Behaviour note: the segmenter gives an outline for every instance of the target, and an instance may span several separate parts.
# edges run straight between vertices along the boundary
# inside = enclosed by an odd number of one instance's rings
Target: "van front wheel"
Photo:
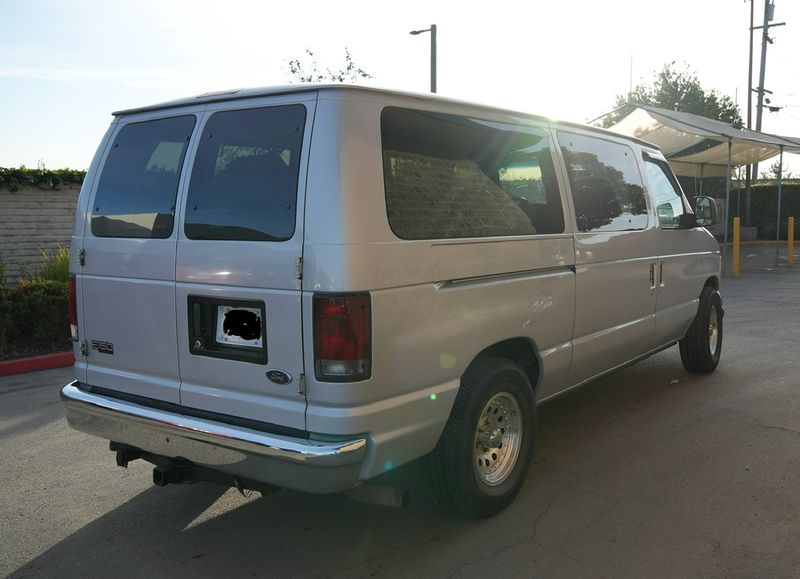
[[[714,371],[719,362],[722,348],[723,326],[723,314],[722,301],[719,292],[708,286],[703,289],[699,302],[698,312],[685,337],[680,341],[679,346],[682,363],[686,370],[693,373],[709,373]]]
[[[436,502],[444,509],[473,517],[487,517],[495,514],[508,506],[520,489],[532,460],[535,425],[535,404],[530,380],[520,366],[506,359],[485,357],[477,360],[470,366],[462,379],[461,386],[445,429],[430,459],[431,488]]]

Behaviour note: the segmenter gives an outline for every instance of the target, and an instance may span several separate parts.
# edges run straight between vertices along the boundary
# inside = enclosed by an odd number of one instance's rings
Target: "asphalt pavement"
[[[540,407],[536,459],[518,499],[510,508],[490,520],[469,520],[436,511],[419,480],[420,462],[396,470],[384,482],[411,488],[411,506],[402,510],[355,502],[345,496],[320,496],[284,491],[263,499],[207,484],[152,487],[150,465],[138,460],[127,469],[117,468],[105,442],[67,428],[58,398],[58,388],[72,377],[69,368],[0,378],[0,575],[40,577],[410,577],[508,576],[513,577],[797,577],[800,572],[800,270],[755,266],[738,279],[723,279],[725,307],[723,359],[714,375],[688,375],[683,369],[675,347]]]

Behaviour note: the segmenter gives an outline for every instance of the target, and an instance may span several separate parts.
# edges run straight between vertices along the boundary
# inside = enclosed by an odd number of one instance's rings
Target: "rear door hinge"
[[[305,396],[306,394],[306,381],[305,374],[301,373],[298,378],[298,395]]]
[[[80,353],[82,357],[88,357],[89,352],[88,345],[87,341],[85,340],[81,342],[80,347]]]
[[[302,279],[303,275],[303,257],[298,257],[296,260],[296,278],[298,279]]]
[[[85,264],[85,249],[81,248],[79,252],[78,261],[80,266],[84,266]]]

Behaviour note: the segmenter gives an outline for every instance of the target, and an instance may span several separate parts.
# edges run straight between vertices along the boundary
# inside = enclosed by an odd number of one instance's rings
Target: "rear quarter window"
[[[195,123],[194,115],[189,115],[128,124],[122,127],[114,140],[101,173],[92,209],[91,230],[93,235],[101,237],[166,238],[172,234],[178,185],[187,148]]]
[[[204,128],[191,176],[186,206],[184,232],[188,239],[261,241],[281,241],[290,239],[294,233],[298,179],[306,113],[302,104],[216,112],[208,120]]]
[[[388,222],[396,236],[410,240],[564,233],[563,210],[547,133],[538,127],[510,125],[470,118],[415,110],[388,107],[382,112],[381,123],[384,181]]]

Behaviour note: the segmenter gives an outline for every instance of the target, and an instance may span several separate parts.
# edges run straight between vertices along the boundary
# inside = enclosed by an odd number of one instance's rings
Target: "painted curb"
[[[36,371],[55,368],[65,367],[73,365],[75,360],[73,352],[63,352],[60,353],[36,356],[0,362],[0,376],[6,376]]]

